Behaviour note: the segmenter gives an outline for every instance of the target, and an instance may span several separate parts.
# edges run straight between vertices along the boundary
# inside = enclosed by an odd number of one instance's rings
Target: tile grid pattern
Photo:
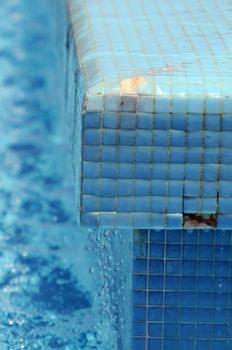
[[[226,15],[227,2],[222,6],[217,1],[213,3],[221,13],[225,25],[219,27],[215,21],[215,12],[208,8],[199,0],[193,5],[188,1],[174,0],[170,1],[168,10],[162,3],[140,0],[135,3],[130,0],[120,2],[99,0],[94,3],[87,1],[70,1],[75,11],[75,3],[80,6],[74,17],[74,30],[76,34],[78,56],[86,81],[86,98],[83,114],[83,164],[81,196],[81,210],[82,222],[94,226],[148,228],[181,228],[183,223],[183,213],[219,214],[217,224],[219,228],[231,228],[232,216],[231,210],[232,196],[224,190],[230,186],[231,176],[229,169],[232,162],[228,153],[232,146],[230,139],[231,130],[230,115],[232,108],[231,98],[226,98],[225,92],[229,82],[226,72],[227,62],[231,57],[228,37],[223,35],[228,27],[229,20]],[[141,75],[145,76],[146,84],[139,86],[135,94],[123,94],[120,90],[120,84],[124,79]],[[216,47],[208,34],[205,29],[208,25],[215,34]],[[86,55],[86,42],[89,37],[90,48]],[[90,65],[90,58],[94,57],[95,63]],[[81,17],[86,25],[81,27]],[[186,26],[189,21],[194,26]],[[203,19],[207,26],[202,27]]]
[[[130,226],[146,228],[152,226],[175,228],[182,227],[182,213],[218,213],[218,227],[230,227],[231,217],[231,205],[232,201],[230,192],[231,164],[230,148],[231,140],[229,128],[231,123],[228,116],[204,116],[200,119],[196,116],[182,116],[170,113],[167,115],[155,114],[151,117],[141,113],[123,113],[119,114],[111,113],[88,113],[84,117],[83,164],[83,180],[82,184],[83,202],[83,212],[108,212],[110,226],[117,226],[124,217],[126,221],[120,223]],[[140,217],[143,213],[144,223],[140,222]],[[185,127],[189,128],[186,133]],[[176,221],[171,221],[174,217]]]
[[[230,84],[230,72],[226,75],[231,56],[231,46],[229,32],[230,20],[227,16],[231,9],[230,1],[221,2],[210,0],[211,6],[206,7],[205,3],[199,0],[193,4],[189,1],[184,2],[171,0],[168,7],[158,1],[146,1],[140,0],[135,3],[131,0],[121,1],[109,0],[98,0],[93,5],[92,1],[70,0],[73,10],[75,33],[80,61],[86,68],[85,75],[87,80],[91,77],[90,72],[92,68],[84,62],[90,60],[89,51],[97,63],[97,70],[100,75],[99,81],[103,82],[101,92],[102,96],[109,92],[107,83],[120,83],[122,79],[139,74],[147,74],[150,69],[156,70],[156,74],[148,74],[153,86],[161,84],[162,89],[169,94],[170,90],[165,86],[172,85],[174,94],[179,92],[191,95],[206,93],[206,95],[224,93],[223,86]],[[88,52],[84,50],[87,44],[80,40],[84,23],[88,29],[86,35],[91,38]],[[149,94],[145,85],[144,93]],[[176,64],[170,68],[170,63]],[[216,85],[221,87],[218,91]],[[181,85],[181,91],[177,88]]]
[[[231,231],[209,230],[141,230],[134,233],[133,274],[132,300],[133,306],[133,350],[231,350],[232,340],[231,278],[232,274],[231,243]]]
[[[217,0],[210,0],[213,6],[208,6],[201,0],[195,2],[170,0],[168,6],[160,1],[106,0],[69,0],[71,17],[79,62],[85,81],[85,99],[83,104],[82,123],[82,163],[80,167],[81,188],[79,188],[81,220],[82,224],[93,226],[130,228],[166,228],[173,229],[182,228],[186,215],[197,214],[216,217],[214,225],[222,229],[231,228],[232,222],[231,150],[232,146],[232,125],[231,121],[232,105],[231,60],[232,56],[229,13],[231,9],[231,2],[226,0],[222,3]],[[125,91],[125,85],[133,91]],[[190,223],[197,226],[200,222]]]

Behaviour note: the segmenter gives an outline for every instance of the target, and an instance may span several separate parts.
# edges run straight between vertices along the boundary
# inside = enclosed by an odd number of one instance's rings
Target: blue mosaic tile
[[[220,152],[219,151],[219,149],[215,147],[211,147],[213,148],[204,148],[204,156],[202,151],[201,155],[204,157],[204,165],[205,163],[209,164],[218,165],[219,155],[221,158],[221,154],[220,153],[221,151],[222,153],[223,148],[220,149]],[[221,163],[223,163],[222,161]]]
[[[150,114],[145,114],[139,113],[137,116],[138,120],[137,125],[138,129],[152,130],[154,127],[154,121]]]
[[[225,19],[230,10],[230,0],[216,1],[215,6],[205,6],[200,0],[196,0],[193,4],[177,1],[167,10],[165,3],[158,0],[132,3],[132,0],[110,0],[104,3],[103,10],[100,1],[82,0],[67,0],[72,9],[70,14],[73,32],[72,44],[76,46],[78,54],[73,61],[73,71],[78,73],[77,86],[73,89],[67,89],[67,114],[70,118],[67,124],[71,126],[71,138],[76,186],[77,200],[80,205],[80,219],[89,213],[91,218],[97,215],[99,224],[112,222],[116,227],[158,229],[203,228],[231,229],[232,225],[230,202],[232,195],[232,144],[231,97],[232,85],[229,73],[231,62],[231,39],[228,35],[229,22]],[[115,179],[116,183],[112,191],[100,192],[95,184],[103,179],[109,180]],[[88,195],[95,196],[100,204],[92,213],[85,200]],[[122,204],[122,197],[131,197],[128,206]],[[154,197],[164,197],[159,204]],[[109,201],[98,197],[111,196]],[[65,24],[64,33],[69,27],[68,23]],[[162,41],[158,35],[153,33],[162,33]],[[78,100],[77,105],[68,102]],[[193,17],[195,25],[190,26]],[[115,210],[114,219],[110,213]],[[131,180],[122,184],[121,180]],[[74,96],[77,91],[82,95]],[[66,61],[70,61],[69,52]],[[82,40],[84,34],[86,40]]]
[[[119,120],[117,115],[115,114],[105,113],[103,116],[103,127],[106,128],[113,129],[117,129],[119,124]]]
[[[133,304],[132,309],[133,319],[138,321],[132,323],[133,337],[137,337],[145,342],[145,349],[157,349],[162,350],[177,349],[196,350],[229,349],[232,342],[232,312],[230,312],[231,299],[231,256],[232,252],[231,243],[231,231],[211,230],[152,230],[134,233],[134,249],[133,254],[134,258],[133,271]],[[143,253],[144,259],[135,258]]]
[[[135,129],[137,120],[136,119],[136,115],[132,113],[128,114],[130,113],[127,114],[123,113],[125,114],[121,115],[120,122],[120,128],[125,129]]]
[[[153,150],[152,151],[152,157],[153,167],[155,167],[158,165],[155,163],[163,163],[167,164],[169,157],[171,157],[171,154],[169,154],[168,149],[167,147],[157,147]],[[151,161],[151,158],[148,160]]]
[[[86,113],[84,119],[84,125],[86,129],[91,128],[98,129],[100,127],[101,123],[101,114],[97,113]]]

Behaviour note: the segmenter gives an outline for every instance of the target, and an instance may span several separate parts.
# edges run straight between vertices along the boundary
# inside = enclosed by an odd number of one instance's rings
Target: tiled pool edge
[[[199,74],[200,86],[198,91],[193,72],[197,67],[197,62],[183,63],[176,66],[164,66],[159,69],[160,74],[150,72],[146,73],[153,77],[143,86],[146,74],[135,76],[133,61],[126,61],[125,66],[129,71],[120,70],[121,52],[126,58],[139,53],[143,58],[141,62],[148,63],[141,40],[136,41],[135,46],[122,48],[119,40],[114,40],[112,33],[121,38],[120,29],[121,21],[126,27],[131,16],[129,1],[121,4],[126,12],[119,12],[115,1],[101,1],[93,3],[81,0],[69,0],[71,18],[78,58],[85,81],[85,93],[83,103],[82,130],[76,130],[82,138],[82,165],[80,190],[80,213],[81,223],[88,226],[115,228],[159,228],[178,229],[192,225],[201,227],[205,224],[222,229],[230,228],[232,220],[230,212],[231,199],[226,197],[225,192],[230,180],[230,160],[227,152],[230,142],[227,131],[232,129],[228,119],[232,101],[228,89],[229,84],[224,73],[222,89],[214,84],[215,90],[212,94],[211,77],[207,67]],[[165,20],[173,20],[181,29],[187,22],[173,10],[167,13],[164,6]],[[159,42],[147,20],[150,8],[146,8],[142,17],[144,21],[139,33],[140,39],[144,31],[151,31],[155,42]],[[190,16],[195,16],[197,7],[185,9]],[[158,90],[159,82],[167,84],[167,91]],[[156,15],[155,3],[149,4]],[[213,78],[217,77],[218,71],[212,70]],[[174,41],[174,57],[178,54]],[[165,55],[161,55],[162,63],[166,62]],[[169,55],[169,48],[165,47],[165,53]],[[106,31],[107,27],[111,32],[111,38]],[[193,50],[193,61],[197,52]],[[102,41],[105,51],[101,51]],[[137,11],[143,9],[139,4]],[[103,60],[108,68],[104,69]],[[137,22],[134,29],[138,31]],[[115,62],[115,54],[119,62]]]
[[[216,346],[215,350],[218,350],[217,346],[221,346],[221,349],[230,350],[231,340],[229,335],[229,329],[226,337],[225,334],[223,339],[219,334],[218,338],[215,336],[213,336],[214,322],[214,317],[210,322],[210,327],[208,339],[205,335],[203,338],[196,339],[192,337],[185,339],[185,336],[181,337],[179,333],[181,332],[179,322],[181,315],[182,310],[178,310],[178,317],[175,313],[167,315],[167,317],[176,317],[177,321],[169,323],[175,323],[178,328],[178,337],[168,336],[164,339],[164,335],[166,331],[164,325],[164,316],[166,314],[162,310],[162,316],[156,316],[162,318],[161,323],[157,318],[157,324],[161,324],[161,336],[156,335],[152,336],[149,336],[149,328],[147,325],[145,331],[146,335],[144,341],[143,336],[134,337],[138,340],[135,343],[133,350],[150,350],[150,348],[153,350],[155,345],[159,349],[173,349],[175,348],[179,350],[190,349],[208,350],[208,349],[212,350]],[[113,214],[109,220],[106,216],[103,221],[99,221],[90,215],[87,220],[85,216],[83,223],[90,226],[96,226],[101,225],[107,227],[113,227],[115,223],[115,215]],[[141,227],[145,228],[149,225],[147,219],[142,216],[144,215],[138,215],[138,221],[135,222],[136,227]],[[166,227],[175,229],[182,226],[182,222],[177,225],[173,224],[167,225],[168,221],[166,219]],[[132,226],[133,222],[126,217],[126,215],[124,216],[125,222],[124,220],[124,225]],[[157,215],[156,218],[158,221],[158,217],[160,217],[160,228],[164,227],[165,220],[161,216],[162,215]],[[189,323],[194,324],[194,333],[196,336],[197,328],[197,319]],[[146,302],[148,302],[149,294],[149,289],[147,284],[146,286]],[[91,123],[99,123],[98,117],[92,119]],[[222,224],[222,227],[230,228],[230,222],[224,223],[224,227]],[[164,310],[166,306],[164,301],[162,298],[162,306],[163,310]],[[187,230],[183,231],[179,229],[181,235],[190,231]],[[146,278],[146,284],[150,279],[149,274]],[[176,230],[170,230],[169,233],[173,233],[173,237]],[[163,289],[162,292],[163,296],[166,293],[166,289]],[[198,312],[197,305],[198,307],[197,301],[195,305],[196,312]],[[149,317],[149,309],[146,313],[146,317]],[[194,262],[197,266],[199,263],[197,259]],[[153,307],[156,308],[158,301],[156,304],[154,301]],[[230,327],[230,323],[227,322],[226,328]],[[87,198],[91,206],[91,198]],[[178,258],[176,258],[177,266],[179,263]],[[183,276],[179,273],[180,280]],[[101,118],[100,123],[103,123],[103,119]],[[215,292],[212,287],[211,293]],[[201,250],[199,244],[197,249]],[[188,190],[193,191],[193,187]],[[204,269],[205,275],[200,277],[205,277],[206,273]],[[208,232],[203,230],[200,232]],[[168,231],[165,231],[165,236]],[[216,231],[211,231],[215,234]],[[159,309],[160,304],[156,309]],[[119,345],[119,349],[121,350],[120,347],[122,345]],[[86,123],[90,122],[88,119]],[[157,260],[163,260],[158,258],[157,258]],[[146,263],[146,267],[149,265]],[[172,268],[171,264],[169,268]],[[181,272],[182,270],[182,264],[181,266]],[[163,273],[163,277],[167,277],[164,275]],[[228,308],[228,314],[230,312]],[[225,326],[224,322],[222,325]],[[157,226],[157,221],[155,225]],[[199,276],[197,274],[197,279]],[[74,88],[73,92],[76,89]],[[90,116],[93,117],[93,114]],[[166,261],[163,263],[166,264]],[[124,185],[126,186],[126,182]],[[183,256],[181,259],[183,260]],[[205,267],[206,269],[207,263]],[[198,298],[196,295],[196,299]],[[193,318],[196,316],[192,316]],[[154,321],[153,319],[150,321]],[[186,324],[188,323],[186,320]],[[90,112],[93,113],[93,111]],[[94,136],[94,134],[91,135]],[[183,247],[180,248],[183,249]],[[141,300],[138,301],[141,302]],[[217,316],[220,317],[220,315]],[[150,246],[149,249],[150,251]],[[190,292],[192,291],[187,291]],[[171,310],[171,305],[170,308]]]
[[[57,19],[57,48],[60,55],[59,64],[60,70],[57,72],[61,79],[61,84],[63,88],[63,93],[61,97],[60,105],[61,111],[63,108],[63,119],[61,123],[61,132],[65,133],[67,142],[67,146],[71,153],[66,156],[71,158],[72,169],[71,174],[67,174],[68,178],[75,183],[76,197],[76,205],[77,219],[81,224],[80,213],[80,209],[81,203],[77,200],[80,198],[81,178],[78,177],[82,156],[80,143],[82,132],[82,105],[84,90],[84,80],[77,59],[76,50],[72,27],[69,14],[70,8],[66,5],[65,1],[55,1],[54,6]],[[131,291],[132,289],[132,269],[133,229],[113,230],[109,230],[110,241],[109,244],[109,254],[112,253],[110,261],[115,270],[111,272],[113,281],[109,285],[110,290],[106,291],[106,297],[99,295],[99,302],[103,301],[99,308],[99,313],[105,314],[105,309],[114,308],[114,312],[110,311],[107,315],[106,323],[111,320],[114,330],[111,341],[115,341],[112,349],[119,350],[126,350],[131,349],[132,319]],[[96,235],[94,225],[90,223],[86,223],[90,228],[90,235]],[[107,230],[99,229],[98,234],[103,236],[107,234]],[[100,270],[95,272],[101,276],[100,268],[107,268],[94,266],[93,269]],[[96,251],[92,254],[101,260],[101,256]],[[95,288],[100,288],[99,293],[103,294],[104,288],[101,292],[101,284],[103,281]],[[100,321],[105,322],[96,316],[96,322]],[[106,283],[109,277],[104,277]],[[106,338],[112,336],[108,333]],[[105,304],[108,299],[109,305]],[[104,333],[104,328],[101,332]]]

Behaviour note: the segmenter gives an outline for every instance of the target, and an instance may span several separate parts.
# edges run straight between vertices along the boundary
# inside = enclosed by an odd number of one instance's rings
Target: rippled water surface
[[[85,253],[84,232],[82,241],[77,233],[78,228],[74,211],[73,189],[65,175],[66,150],[62,135],[59,130],[59,114],[56,107],[57,89],[55,78],[55,50],[49,0],[2,0],[0,8],[0,171],[0,350],[35,349],[62,349],[66,350],[79,349],[97,349],[101,345],[101,341],[88,320],[93,320],[92,298],[89,292],[92,288]]]

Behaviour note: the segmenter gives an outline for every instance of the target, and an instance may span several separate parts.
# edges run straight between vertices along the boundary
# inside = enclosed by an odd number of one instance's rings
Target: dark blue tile
[[[213,349],[211,347],[211,341],[209,340],[197,340],[196,343],[196,350],[209,350]]]
[[[224,308],[216,307],[213,311],[213,319],[215,323],[219,323],[226,324],[228,323],[228,309]]]
[[[166,256],[168,259],[173,258],[180,258],[181,252],[181,245],[175,244],[167,244],[166,249]]]
[[[198,279],[194,276],[183,276],[182,278],[181,276],[182,286],[182,290],[196,290],[197,280]]]
[[[214,254],[214,246],[212,245],[208,245],[203,244],[199,245],[199,259],[212,259]]]
[[[164,345],[163,349],[166,350],[178,350],[178,340],[176,339],[172,339],[172,338],[170,339],[164,339]]]
[[[197,255],[197,245],[193,244],[190,245],[186,244],[183,247],[183,258],[186,259],[195,259]]]
[[[161,307],[157,308],[159,307],[150,307],[148,311],[148,320],[150,321],[157,322],[161,322],[163,318],[163,308]]]
[[[229,293],[221,292],[215,292],[214,295],[214,307],[220,308],[221,307],[227,307],[230,305],[228,305],[231,300],[229,300],[230,295]]]
[[[103,127],[106,128],[118,128],[119,122],[119,120],[116,114],[114,113],[107,113],[109,114],[104,114],[103,121]]]
[[[230,230],[224,230],[226,231],[220,230],[216,230],[215,237],[216,239],[215,240],[216,244],[230,244],[231,242],[231,233],[232,231]],[[228,189],[228,186],[227,187]]]
[[[133,257],[138,258],[138,257],[145,258],[148,256],[148,244],[144,242],[134,242],[133,247]]]
[[[181,316],[180,318],[181,322],[187,322],[189,323],[196,322],[197,316],[197,310],[195,308],[185,307],[184,309],[184,306],[181,310]]]
[[[183,230],[183,242],[186,243],[197,243],[198,239],[198,230],[193,230],[187,229],[189,230],[185,229],[187,230]]]
[[[195,260],[186,260],[182,262],[182,273],[184,277],[184,275],[187,276],[194,276],[196,275],[197,267],[197,261]]]
[[[206,115],[205,118],[205,128],[208,130],[218,130],[216,131],[220,130],[220,117],[217,115]]]
[[[147,259],[141,258],[135,258],[137,259],[133,259],[133,272],[136,273],[146,273],[147,271]]]
[[[105,145],[116,145],[117,143],[117,139],[118,135],[117,134],[117,130],[115,130],[111,129],[113,130],[104,130],[102,138],[102,144]]]
[[[170,145],[173,147],[185,147],[186,145],[186,132],[182,130],[170,130],[170,136],[171,140],[170,141]]]
[[[199,322],[206,323],[210,323],[212,319],[212,309],[210,308],[198,308],[197,313],[197,321]]]
[[[177,337],[179,330],[179,325],[177,322],[176,324],[170,323],[165,323],[164,326],[164,337],[166,338],[173,337]]]
[[[172,116],[172,129],[183,130],[185,130],[187,126],[187,119],[186,115],[180,114],[175,114],[175,112]]]
[[[213,293],[211,292],[198,292],[197,295],[197,303],[198,307],[211,307],[212,309],[213,297]]]
[[[180,293],[176,292],[166,292],[165,295],[165,305],[168,306],[179,306],[180,302]]]
[[[171,124],[171,120],[168,115],[158,114],[155,117],[155,129],[162,130],[169,130]]]
[[[183,350],[195,350],[195,341],[191,339],[183,339],[183,340],[181,339],[179,343],[180,349]]]
[[[137,129],[137,131],[136,144],[140,146],[151,146],[152,144],[152,132],[148,130],[141,130]]]
[[[230,260],[231,253],[231,249],[230,245],[216,245],[215,250],[215,259],[218,260]]]
[[[211,261],[205,260],[200,260],[202,261],[198,261],[198,275],[201,276],[206,276],[213,275],[214,269],[214,262],[212,259]]]
[[[181,265],[180,261],[171,260],[167,260],[166,263],[166,273],[169,274],[180,274],[181,269]]]
[[[132,303],[135,305],[145,305],[146,303],[146,297],[147,293],[144,291],[133,291],[132,296]]]
[[[133,322],[132,326],[132,330],[133,336],[141,336],[145,337],[146,335],[146,322]]]
[[[172,291],[178,290],[180,289],[180,285],[181,277],[177,276],[167,275],[165,277],[165,286],[166,290],[174,290]]]
[[[149,279],[149,287],[150,289],[159,290],[163,290],[164,286],[164,276],[160,276],[156,275],[158,276],[150,276]]]
[[[156,291],[154,292],[149,292],[148,299],[148,301],[149,305],[156,306],[162,306],[163,304],[163,293],[161,292]]]
[[[159,259],[151,259],[149,263],[149,269],[150,273],[159,274],[163,274],[164,272],[164,261]]]
[[[84,120],[84,121],[85,128],[98,128],[100,127],[101,119],[101,114],[99,113],[85,113]]]
[[[150,244],[150,257],[153,258],[162,258],[164,255],[164,246],[163,244],[159,244],[155,243],[157,244]]]
[[[199,118],[199,115],[195,114],[192,114],[188,116],[188,130],[192,130],[190,131],[197,130],[201,130],[202,128],[203,122],[202,118]]]
[[[163,324],[161,323],[149,323],[149,329],[148,327],[149,336],[152,337],[162,337],[163,333],[162,335],[163,329]]]
[[[179,322],[180,318],[180,309],[177,307],[168,307],[164,309],[164,320],[166,323],[171,322],[175,322],[173,323]]]
[[[148,240],[148,230],[144,229],[140,229],[138,232],[139,237],[139,241],[142,241],[147,242]]]
[[[198,323],[197,326],[197,330],[196,334],[197,338],[210,338],[211,336],[211,334],[212,324],[208,324]]]
[[[226,324],[214,324],[212,328],[212,337],[218,339],[226,339],[228,336],[228,325]]]
[[[164,242],[165,240],[165,230],[150,230],[150,241],[153,242]]]
[[[146,308],[144,307],[140,307],[134,306],[133,309],[133,321],[146,321]]]
[[[185,307],[192,307],[196,306],[196,302],[197,296],[196,292],[182,292],[181,295],[181,305]]]
[[[202,244],[213,244],[214,242],[214,234],[215,234],[214,230],[199,230],[199,243]]]
[[[226,277],[230,275],[230,262],[228,261],[215,261],[215,275],[218,276],[224,276]]]
[[[221,277],[219,276],[214,278],[214,287],[215,291],[228,291],[230,288],[230,279],[232,278],[226,277]]]
[[[146,343],[145,339],[135,338],[133,338],[132,341],[132,350],[146,350]]]
[[[145,275],[133,275],[133,289],[146,289],[147,285],[147,276]]]
[[[181,323],[180,326],[180,337],[183,338],[194,338],[195,336],[195,324]]]
[[[199,277],[197,283],[198,292],[199,291],[212,291],[214,285],[214,281],[213,277],[207,277],[203,276],[205,277]]]
[[[181,230],[167,230],[166,233],[166,241],[168,242],[177,243],[181,242],[182,232]]]
[[[162,350],[162,340],[160,339],[149,339],[148,342],[148,350],[154,350],[154,349],[158,350]],[[137,349],[135,350],[139,350],[141,349]]]
[[[152,119],[150,114],[138,114],[138,128],[141,129],[153,129],[153,119]]]
[[[213,340],[212,343],[212,350],[216,350],[221,349],[219,350],[224,350],[231,349],[227,347],[228,341],[224,340]]]

